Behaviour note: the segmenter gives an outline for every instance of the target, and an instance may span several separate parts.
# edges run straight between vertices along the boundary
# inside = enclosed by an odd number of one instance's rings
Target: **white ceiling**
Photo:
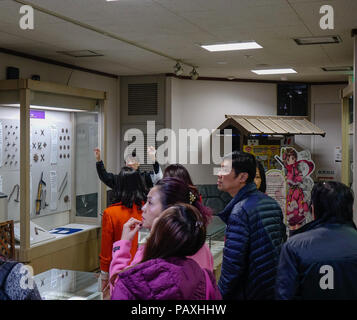
[[[198,70],[201,76],[214,77],[230,77],[269,80],[280,80],[281,76],[259,76],[249,71],[263,64],[270,68],[293,67],[299,74],[287,75],[289,81],[336,81],[347,80],[348,74],[339,72],[323,72],[320,67],[331,66],[353,66],[353,43],[350,30],[357,27],[357,0],[188,0],[121,0],[113,2],[102,0],[30,0],[31,3],[97,28],[103,29],[118,36],[198,66]],[[118,75],[127,75],[172,73],[175,62],[165,58],[40,12],[35,10],[35,30],[21,30],[19,26],[19,9],[21,5],[12,0],[0,0],[0,47],[14,50]],[[264,49],[211,53],[201,48],[199,44],[240,41],[255,39]],[[291,39],[297,36],[339,35],[343,41],[339,44],[304,46],[299,46]],[[321,15],[319,11],[321,6],[327,4],[334,7],[335,30],[322,30],[319,26]],[[56,51],[82,50],[93,50],[104,55],[103,57],[87,58],[71,58]],[[189,73],[192,68],[185,66],[185,74]]]

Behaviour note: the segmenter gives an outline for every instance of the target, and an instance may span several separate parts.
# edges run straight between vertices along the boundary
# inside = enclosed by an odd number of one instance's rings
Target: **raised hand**
[[[97,162],[101,161],[100,149],[98,148],[96,148],[92,151],[94,151],[95,157]]]
[[[121,235],[121,240],[125,240],[132,241],[132,240],[136,234],[142,227],[142,222],[134,218],[130,218],[123,226],[122,237]]]
[[[157,161],[156,160],[156,156],[155,158],[156,152],[155,148],[154,146],[150,146],[147,148],[147,152],[148,156],[152,161],[153,162]]]

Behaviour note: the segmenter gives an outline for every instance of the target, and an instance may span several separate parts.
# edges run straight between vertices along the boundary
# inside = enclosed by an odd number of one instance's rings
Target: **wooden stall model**
[[[310,176],[315,169],[315,165],[311,158],[311,154],[309,150],[300,150],[294,141],[294,135],[318,135],[325,136],[325,132],[309,121],[305,117],[283,116],[256,116],[226,115],[227,120],[222,123],[218,129],[232,129],[232,149],[244,151],[253,154],[257,160],[261,162],[266,172],[266,190],[262,190],[276,200],[281,205],[285,223],[290,230],[295,230],[299,228],[304,224],[312,220],[312,216],[309,207],[309,203],[311,192],[314,182]]]

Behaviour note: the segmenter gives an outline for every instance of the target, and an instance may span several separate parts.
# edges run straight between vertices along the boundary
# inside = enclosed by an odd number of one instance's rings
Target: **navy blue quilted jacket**
[[[296,231],[282,247],[276,283],[276,298],[280,300],[300,299],[307,300],[323,300],[327,299],[338,300],[357,299],[357,231],[355,225],[352,223],[341,224],[332,218],[324,222],[316,220],[305,225]]]
[[[259,191],[254,183],[249,183],[239,191],[223,211],[219,215],[222,220],[227,224],[225,245],[223,253],[223,260],[221,274],[218,285],[222,295],[223,299],[236,299],[243,300],[247,299],[251,300],[256,299],[262,300],[269,299],[274,299],[274,288],[279,257],[281,247],[286,238],[286,230],[281,209],[278,203],[273,199]]]

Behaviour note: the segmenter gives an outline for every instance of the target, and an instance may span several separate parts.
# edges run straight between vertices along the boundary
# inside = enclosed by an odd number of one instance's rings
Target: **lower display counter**
[[[19,257],[19,246],[16,246],[16,260],[24,263],[30,265],[33,269],[35,275],[50,269],[54,268],[70,270],[87,271],[93,271],[99,269],[99,258],[101,234],[99,226],[91,225],[72,224],[61,227],[66,229],[58,229],[61,234],[56,234],[56,238],[43,242],[31,246],[25,257]],[[65,234],[69,229],[83,229],[75,233]]]
[[[40,293],[42,300],[102,300],[103,296],[99,289],[98,274],[87,272],[74,271],[70,270],[52,269],[34,276],[34,280]]]

